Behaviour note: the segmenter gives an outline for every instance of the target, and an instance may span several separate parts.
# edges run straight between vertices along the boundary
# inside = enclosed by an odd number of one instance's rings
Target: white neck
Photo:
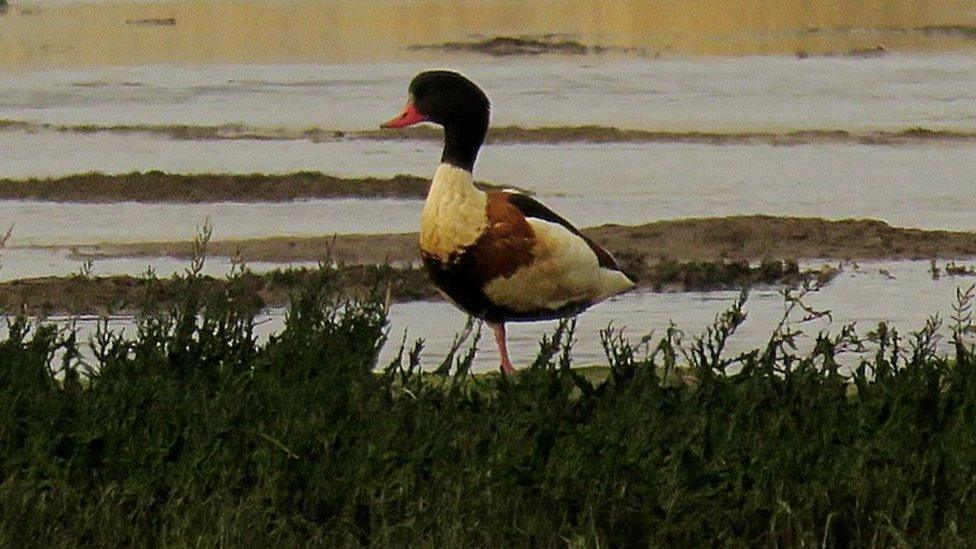
[[[474,243],[487,228],[488,224],[486,209],[487,201],[486,195],[474,186],[471,172],[443,162],[438,168],[434,175],[422,213],[420,243],[422,250],[445,261],[453,254]]]

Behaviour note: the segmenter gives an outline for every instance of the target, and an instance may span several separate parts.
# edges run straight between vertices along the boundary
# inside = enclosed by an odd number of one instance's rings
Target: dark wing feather
[[[561,225],[584,240],[597,256],[600,267],[617,271],[621,271],[619,265],[610,253],[583,234],[567,220],[557,214],[547,207],[528,195],[508,191],[504,191],[509,203],[516,207],[525,217],[539,219]]]

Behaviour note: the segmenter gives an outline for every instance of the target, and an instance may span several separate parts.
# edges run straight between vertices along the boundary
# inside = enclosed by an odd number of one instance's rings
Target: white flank
[[[450,255],[475,242],[488,226],[486,207],[487,196],[473,185],[472,175],[469,171],[447,164],[441,164],[435,173],[421,215],[420,245],[422,250],[438,257],[443,261],[447,261]]]
[[[561,225],[530,217],[529,222],[535,232],[536,242],[532,252],[534,258],[531,264],[521,268],[510,276],[496,279],[488,283],[484,289],[486,296],[495,304],[506,307],[518,312],[529,312],[541,309],[557,309],[573,302],[583,302],[594,303],[633,288],[633,283],[620,272],[600,267],[598,257],[584,240]]]

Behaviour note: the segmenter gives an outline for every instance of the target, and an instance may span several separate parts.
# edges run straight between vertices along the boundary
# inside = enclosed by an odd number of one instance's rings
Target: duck
[[[409,84],[407,105],[393,118],[380,126],[385,129],[399,129],[426,122],[443,127],[444,144],[439,166],[434,173],[421,214],[419,239],[421,259],[435,287],[462,311],[489,324],[494,334],[503,376],[516,372],[507,350],[506,323],[552,320],[575,316],[594,305],[635,287],[635,282],[623,272],[615,257],[562,217],[526,193],[509,190],[482,191],[474,185],[473,169],[489,128],[490,102],[483,89],[462,74],[444,69],[418,73]]]

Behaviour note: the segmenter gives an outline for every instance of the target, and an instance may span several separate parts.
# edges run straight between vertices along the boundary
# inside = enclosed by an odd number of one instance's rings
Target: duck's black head
[[[475,84],[460,74],[449,71],[427,71],[417,75],[410,84],[408,103],[398,116],[382,125],[383,128],[401,128],[427,121],[443,126],[445,130],[445,144],[442,161],[471,171],[488,128],[490,105],[487,95]]]

